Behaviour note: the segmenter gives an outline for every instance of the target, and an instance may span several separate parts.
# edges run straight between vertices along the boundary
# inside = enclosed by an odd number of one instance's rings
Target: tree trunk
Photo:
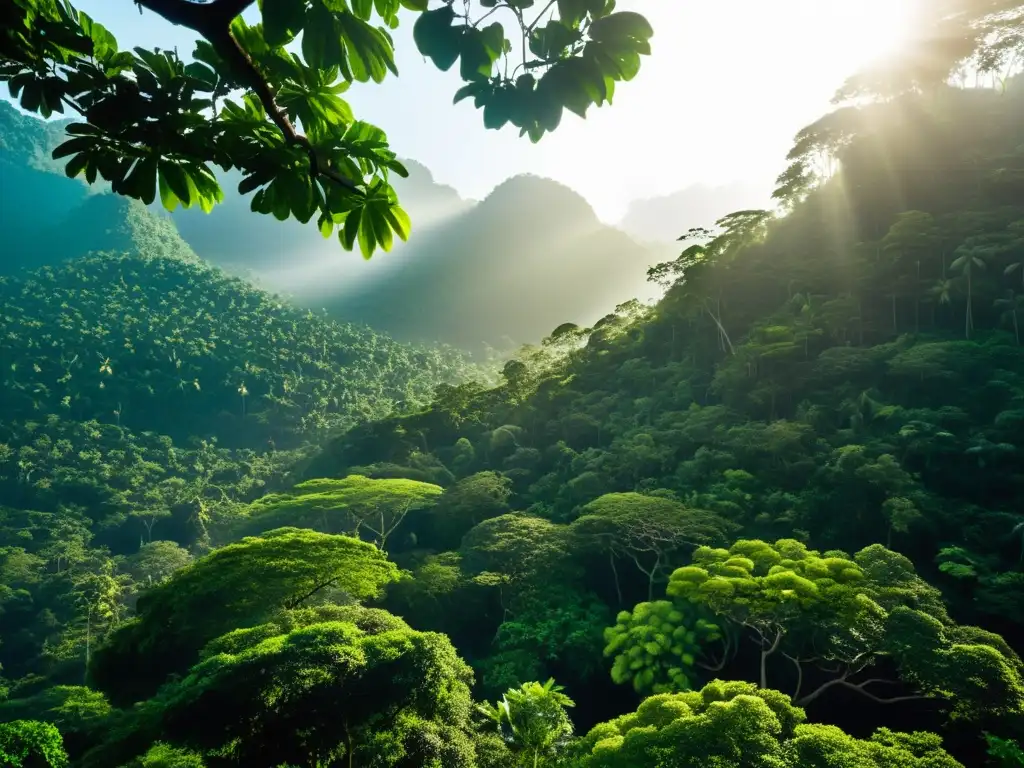
[[[971,330],[973,326],[972,305],[972,282],[970,268],[968,267],[967,277],[968,279],[968,295],[965,325],[965,338],[969,339]]]
[[[766,664],[767,658],[777,650],[781,642],[783,635],[782,630],[778,630],[776,637],[771,647],[766,650],[764,646],[764,639],[762,639],[760,662],[760,686],[763,690],[768,688],[767,681]]]
[[[609,551],[609,556],[618,603],[620,607],[623,605],[623,598],[618,574],[616,565],[614,552]]]

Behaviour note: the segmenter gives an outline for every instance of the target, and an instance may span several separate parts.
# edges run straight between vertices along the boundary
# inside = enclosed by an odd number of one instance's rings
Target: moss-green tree
[[[884,768],[897,765],[908,768],[964,768],[942,749],[941,738],[931,733],[896,733],[883,728],[865,740],[855,739],[836,727],[806,724],[804,711],[792,704],[788,696],[776,691],[757,688],[751,683],[714,681],[699,691],[651,696],[643,701],[636,712],[596,726],[575,745],[573,768],[633,768],[640,765],[712,765],[723,768],[769,765],[785,768]]]
[[[618,614],[615,625],[605,630],[605,656],[614,658],[611,674],[613,681],[619,684],[630,683],[637,692],[645,695],[690,690],[699,672],[697,666],[708,645],[725,640],[720,627],[712,621],[700,616],[686,604],[678,605],[665,600],[638,604],[631,612],[623,611]]]
[[[270,768],[284,764],[313,766],[326,764],[402,766],[409,765],[469,765],[473,754],[468,732],[470,671],[443,635],[391,628],[377,633],[363,631],[351,623],[339,621],[312,625],[268,638],[252,637],[253,643],[207,657],[164,696],[161,718],[167,740],[204,752],[215,751],[239,765]]]
[[[855,691],[874,701],[892,703],[926,697],[948,700],[954,712],[967,717],[1020,718],[1024,713],[1024,664],[1001,637],[975,627],[959,626],[948,617],[939,593],[916,575],[911,561],[876,544],[860,552],[852,560],[842,552],[819,553],[794,540],[780,540],[773,545],[758,540],[741,540],[728,549],[701,548],[695,553],[694,564],[676,570],[668,586],[668,595],[706,608],[752,634],[761,648],[760,687],[768,688],[768,659],[778,653],[797,667],[797,682],[792,698],[800,705],[808,704],[835,686]],[[890,680],[863,675],[887,657],[894,662],[902,682],[914,692],[884,697],[871,689]],[[828,677],[810,690],[803,690],[805,667]]]
[[[95,655],[90,671],[91,680],[115,701],[130,703],[153,693],[170,673],[185,671],[197,659],[199,651],[208,641],[237,628],[257,624],[280,610],[296,608],[332,591],[355,601],[377,596],[384,585],[397,577],[397,570],[376,547],[356,539],[285,527],[226,546],[179,571],[162,584],[146,592],[138,601],[136,618],[121,626]]]
[[[25,720],[17,720],[0,724],[0,763],[11,768],[67,768],[68,759],[63,747],[61,736],[56,727],[49,723]]]
[[[632,562],[647,580],[648,601],[653,600],[655,584],[666,578],[683,553],[702,545],[723,543],[732,527],[729,522],[707,511],[690,509],[678,501],[660,496],[635,493],[614,493],[604,495],[586,505],[581,516],[570,525],[571,534],[580,545],[607,554],[620,600],[622,599],[616,563],[620,558]]]
[[[265,496],[251,505],[245,527],[255,532],[284,526],[307,527],[327,533],[346,533],[355,537],[367,536],[381,550],[386,549],[388,539],[399,527],[411,511],[432,505],[442,493],[442,487],[433,484],[407,479],[372,479],[358,474],[339,479],[316,479],[303,482],[290,492]]]

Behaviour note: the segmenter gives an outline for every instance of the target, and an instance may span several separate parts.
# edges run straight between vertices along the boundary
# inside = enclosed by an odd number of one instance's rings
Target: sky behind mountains
[[[781,170],[794,133],[828,109],[831,96],[847,74],[897,41],[909,0],[709,0],[619,0],[618,9],[642,11],[655,27],[654,54],[646,59],[638,79],[619,88],[614,106],[592,110],[585,122],[567,112],[560,129],[534,146],[510,127],[498,132],[484,130],[481,116],[468,101],[453,107],[452,96],[461,83],[455,71],[440,73],[414,49],[410,16],[395,34],[400,77],[378,85],[356,85],[346,96],[359,116],[387,130],[395,151],[429,166],[438,182],[454,186],[463,197],[480,199],[506,178],[526,172],[550,177],[577,190],[589,200],[602,220],[618,222],[631,201],[666,195],[694,184],[723,185],[741,181],[770,182]],[[175,47],[184,55],[192,51],[193,34],[149,12],[139,13],[131,0],[76,0],[76,6],[110,28],[122,47]]]

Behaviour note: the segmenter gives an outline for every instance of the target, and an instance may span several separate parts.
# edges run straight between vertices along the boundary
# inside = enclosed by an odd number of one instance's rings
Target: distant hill
[[[619,302],[651,293],[645,270],[663,254],[639,245],[623,232],[601,223],[583,196],[556,182],[535,176],[516,176],[497,187],[483,202],[425,232],[421,231],[406,250],[394,257],[394,269],[322,301],[332,314],[350,321],[360,321],[410,340],[440,339],[476,351],[484,343],[495,346],[538,341],[563,322],[592,323]]]
[[[643,242],[655,242],[674,241],[687,230],[693,227],[710,227],[726,214],[741,210],[771,207],[772,186],[758,183],[735,182],[724,186],[694,185],[668,195],[633,201],[619,225],[623,231]]]
[[[427,401],[436,384],[461,379],[467,372],[461,354],[449,349],[410,347],[366,328],[338,323],[293,306],[203,263],[171,258],[102,254],[0,280],[0,351],[5,421],[38,420],[50,414],[77,421],[116,423],[137,432],[152,431],[183,442],[192,436],[217,436],[226,447],[260,445],[271,439],[283,448],[368,418],[386,416],[400,401],[412,405]]]
[[[79,179],[70,179],[65,176],[62,162],[51,159],[52,149],[64,141],[66,120],[48,122],[22,114],[6,101],[0,101],[0,225],[5,245],[5,257],[0,263],[0,274],[57,263],[98,251],[113,251],[164,257],[198,258],[166,215],[148,210],[142,203],[108,193],[102,184],[89,186]]]
[[[301,291],[304,285],[302,275],[309,273],[335,281],[364,278],[368,271],[382,269],[381,262],[389,258],[387,254],[368,264],[358,256],[342,251],[336,238],[324,239],[315,227],[302,224],[292,219],[282,222],[272,217],[255,215],[250,211],[250,199],[236,193],[241,175],[236,171],[221,175],[226,200],[207,215],[198,209],[178,209],[171,216],[185,240],[205,259],[238,273],[258,275],[277,290]],[[430,170],[415,161],[403,160],[411,174],[406,180],[392,175],[392,182],[417,232],[431,224],[465,210],[472,203],[462,199],[453,187],[435,184]]]
[[[674,246],[643,246],[622,231],[601,223],[585,199],[560,183],[533,176],[515,177],[498,186],[481,204],[463,199],[454,188],[437,183],[427,168],[408,159],[409,179],[392,178],[401,199],[413,222],[414,238],[367,262],[341,249],[336,239],[323,240],[315,227],[251,214],[248,199],[237,194],[237,173],[222,178],[227,200],[207,215],[196,209],[166,212],[107,194],[95,194],[79,180],[65,178],[61,164],[48,159],[53,147],[62,141],[63,126],[20,114],[12,105],[0,101],[0,159],[4,173],[0,222],[9,246],[0,273],[45,265],[99,251],[206,260],[317,310],[324,308],[345,322],[364,323],[405,340],[449,343],[480,351],[484,344],[500,348],[538,341],[562,322],[592,323],[621,301],[654,296],[644,277],[648,266],[670,256]]]
[[[7,101],[0,98],[0,161],[12,161],[21,166],[63,174],[63,163],[52,159],[50,154],[53,148],[64,141],[66,126],[71,120],[60,120],[44,121],[31,115],[24,114]]]

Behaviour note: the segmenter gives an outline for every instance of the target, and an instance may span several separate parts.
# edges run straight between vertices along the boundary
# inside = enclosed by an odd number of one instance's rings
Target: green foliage
[[[484,704],[478,708],[497,728],[513,753],[518,756],[520,766],[534,766],[549,764],[566,745],[573,732],[572,725],[566,712],[566,707],[573,707],[574,703],[551,678],[546,683],[530,682],[509,690],[497,704]]]
[[[352,756],[353,764],[470,766],[472,750],[467,734],[470,706],[468,687],[470,672],[443,636],[399,628],[369,634],[346,622],[318,623],[269,638],[235,653],[222,652],[204,659],[183,680],[161,694],[162,721],[167,740],[205,751],[213,750],[239,764],[269,766],[284,764],[306,765]]]
[[[559,663],[579,680],[587,680],[600,666],[601,641],[602,633],[610,618],[608,607],[593,595],[581,592],[569,586],[555,584],[543,590],[529,591],[515,602],[513,614],[499,627],[496,640],[501,652],[517,651],[526,653],[539,664]]]
[[[576,745],[574,766],[581,768],[625,768],[638,765],[713,765],[725,768],[759,765],[799,768],[812,765],[827,768],[880,768],[897,765],[909,768],[961,768],[961,764],[944,752],[939,738],[927,733],[898,734],[883,728],[866,740],[855,739],[836,727],[806,724],[804,711],[792,705],[788,697],[776,691],[760,689],[748,683],[715,681],[696,692],[656,695],[645,699],[636,712],[595,727]]]
[[[752,632],[761,647],[761,687],[767,687],[766,660],[778,651],[787,654],[794,664],[839,664],[839,675],[802,696],[799,682],[793,695],[798,704],[810,703],[835,684],[858,692],[875,701],[892,701],[867,690],[876,679],[857,681],[856,676],[885,658],[894,661],[902,681],[926,696],[949,700],[954,716],[1016,720],[1024,714],[1024,664],[1002,638],[977,627],[959,626],[948,617],[937,591],[915,575],[911,561],[876,544],[860,552],[852,559],[838,551],[821,554],[792,539],[770,543],[743,539],[727,550],[703,547],[694,554],[694,564],[674,571],[667,590],[670,596],[707,609]]]
[[[357,242],[364,258],[409,236],[410,222],[389,182],[389,173],[408,176],[380,129],[357,119],[342,95],[353,82],[382,82],[389,72],[397,76],[392,38],[375,20],[395,29],[401,8],[420,13],[413,30],[418,49],[444,71],[459,61],[463,86],[455,100],[473,96],[489,129],[511,122],[534,141],[558,126],[564,107],[584,117],[589,105],[611,102],[616,83],[633,79],[640,69],[640,56],[649,54],[652,30],[642,15],[614,11],[614,2],[562,1],[541,27],[547,8],[528,20],[523,13],[532,3],[508,3],[518,23],[522,45],[513,46],[500,23],[477,26],[498,7],[488,0],[466,6],[460,15],[448,3],[431,10],[425,0],[389,0],[340,6],[320,0],[270,0],[260,3],[262,23],[250,27],[239,14],[255,2],[171,5],[145,0],[139,5],[195,32],[200,38],[188,64],[173,51],[120,51],[115,37],[101,24],[64,1],[19,0],[5,10],[0,41],[0,76],[24,109],[47,117],[68,107],[84,119],[66,126],[71,138],[53,152],[54,159],[68,158],[66,175],[110,182],[113,191],[152,204],[158,196],[167,210],[197,205],[207,212],[224,198],[213,167],[243,172],[239,193],[250,194],[255,212],[308,222],[316,216],[319,230],[327,238],[337,229],[341,245],[350,251]],[[509,72],[508,56],[521,49],[524,53]]]
[[[402,478],[386,479],[372,479],[357,474],[340,479],[318,479],[305,481],[287,493],[270,495],[257,500],[250,506],[245,527],[255,532],[286,526],[309,528],[328,533],[344,532],[356,538],[367,536],[380,549],[385,549],[388,539],[401,525],[411,511],[431,506],[443,490],[437,485]]]
[[[657,694],[689,690],[699,673],[696,667],[706,645],[722,639],[721,629],[717,625],[670,601],[637,604],[632,612],[622,611],[616,618],[616,625],[605,629],[605,656],[614,658],[611,674],[613,681],[618,684],[631,683],[639,694]]]
[[[887,63],[881,79],[913,94],[842,107],[799,133],[777,195],[787,216],[749,209],[685,234],[686,252],[650,272],[667,292],[655,306],[628,301],[588,328],[567,323],[505,363],[500,383],[433,387],[460,364],[382,341],[279,311],[272,297],[226,286],[212,302],[190,280],[222,285],[197,266],[162,268],[188,279],[97,267],[81,276],[54,270],[4,285],[5,380],[15,416],[2,425],[0,571],[4,673],[18,679],[0,712],[46,721],[81,704],[83,725],[67,714],[68,748],[89,768],[138,761],[158,742],[216,764],[340,763],[469,768],[545,762],[577,766],[716,765],[956,768],[936,734],[879,731],[857,740],[835,726],[806,725],[801,708],[856,692],[863,707],[829,712],[859,728],[904,703],[915,722],[939,706],[953,718],[957,759],[980,764],[969,728],[1019,737],[1024,707],[1024,667],[1018,657],[1024,383],[1018,313],[1024,257],[1019,77],[1001,94],[937,86],[951,70],[901,80]],[[395,3],[264,0],[261,27],[229,27],[303,140],[294,138],[229,62],[206,60],[185,72],[173,54],[130,53],[108,77],[97,133],[81,132],[65,150],[84,173],[107,162],[118,190],[139,196],[164,182],[165,203],[216,198],[199,164],[241,167],[259,211],[312,218],[369,252],[403,227],[383,169],[399,172],[381,136],[346,112],[341,81],[379,80],[389,68],[390,42],[367,29],[397,13]],[[615,50],[623,81],[650,37],[640,21],[601,2],[422,4],[415,41],[439,66],[458,67],[489,123],[520,121],[536,137],[556,121],[536,104],[586,107],[560,88],[601,51]],[[583,726],[608,683],[597,662],[611,610],[646,600],[608,631],[616,678],[654,696],[570,746],[563,693],[531,681],[555,676],[571,687]],[[1019,54],[1020,4],[941,3],[978,26],[963,43],[985,74]],[[515,19],[540,11],[526,48],[543,63],[520,81],[538,95],[503,113],[504,28],[480,26],[475,4]],[[128,79],[146,95],[214,95],[216,112],[179,111],[174,137],[141,136],[159,106],[122,93],[116,115],[102,115]],[[53,30],[92,21],[55,19],[30,41],[22,21],[38,0],[18,0],[0,34],[0,56],[54,54]],[[442,631],[479,672],[482,694],[510,686],[485,733],[470,733],[469,671],[443,636]],[[750,675],[747,638],[759,652],[758,684],[716,681],[698,692],[656,693],[692,682],[702,664],[730,678]],[[297,456],[279,452],[342,432],[302,473],[311,483],[281,494]],[[304,525],[203,553],[246,524]],[[104,697],[51,684],[79,680],[86,652],[95,682],[126,710],[111,712]],[[174,442],[192,434],[216,434],[234,453],[208,441],[182,451]],[[360,532],[394,554],[393,565],[372,544],[309,530]],[[43,68],[15,84],[31,105]],[[223,0],[179,12],[209,21]],[[137,284],[152,312],[145,316],[130,299]],[[378,598],[404,618],[356,604]],[[336,179],[358,165],[357,191]],[[107,148],[104,130],[116,123],[126,130]],[[654,585],[668,581],[668,601],[654,602]],[[716,614],[701,638],[698,609]],[[225,106],[226,89],[249,92]]]
[[[164,582],[176,572],[190,564],[193,558],[189,552],[173,541],[153,541],[140,547],[138,552],[125,559],[128,571],[136,582],[150,586]]]
[[[169,768],[204,768],[204,763],[200,755],[194,752],[176,748],[170,745],[162,743],[156,743],[138,761],[128,768]]]
[[[139,431],[154,431],[182,442],[194,436],[218,435],[222,444],[264,447],[269,437],[281,449],[333,430],[342,429],[363,418],[387,416],[399,401],[422,402],[460,365],[461,353],[408,347],[367,330],[330,322],[208,266],[178,260],[125,255],[100,255],[0,282],[0,308],[5,330],[0,346],[5,390],[5,422],[38,421],[43,413],[86,422],[91,419]]]
[[[68,759],[63,747],[60,733],[52,724],[26,720],[16,720],[8,723],[0,723],[0,758],[4,765],[13,768],[67,768]]]
[[[353,538],[291,528],[283,528],[225,546],[171,576],[168,580],[145,593],[137,603],[137,617],[114,632],[107,644],[97,650],[90,668],[91,681],[118,703],[128,703],[153,693],[169,674],[186,670],[196,659],[205,644],[231,630],[256,625],[282,609],[296,609],[312,599],[333,592],[354,600],[376,597],[385,584],[397,577],[397,569],[373,546]]]
[[[582,508],[582,515],[573,522],[570,529],[573,536],[585,546],[609,553],[612,558],[628,558],[648,579],[648,600],[653,599],[653,584],[671,572],[673,561],[678,561],[680,553],[706,544],[723,543],[732,527],[728,522],[709,512],[689,509],[672,498],[634,493],[605,494]]]
[[[19,720],[37,720],[53,724],[66,736],[85,734],[94,734],[105,726],[113,713],[111,706],[101,693],[81,686],[55,685],[28,696],[9,699],[0,703],[0,720],[6,721]]]
[[[511,495],[511,479],[494,471],[486,471],[465,477],[448,487],[433,509],[430,518],[430,533],[440,549],[457,547],[463,535],[476,525],[484,521],[509,512],[508,500]]]
[[[991,763],[998,768],[1019,768],[1024,765],[1024,752],[1016,741],[1000,738],[991,734],[984,735],[988,746],[988,753]]]

